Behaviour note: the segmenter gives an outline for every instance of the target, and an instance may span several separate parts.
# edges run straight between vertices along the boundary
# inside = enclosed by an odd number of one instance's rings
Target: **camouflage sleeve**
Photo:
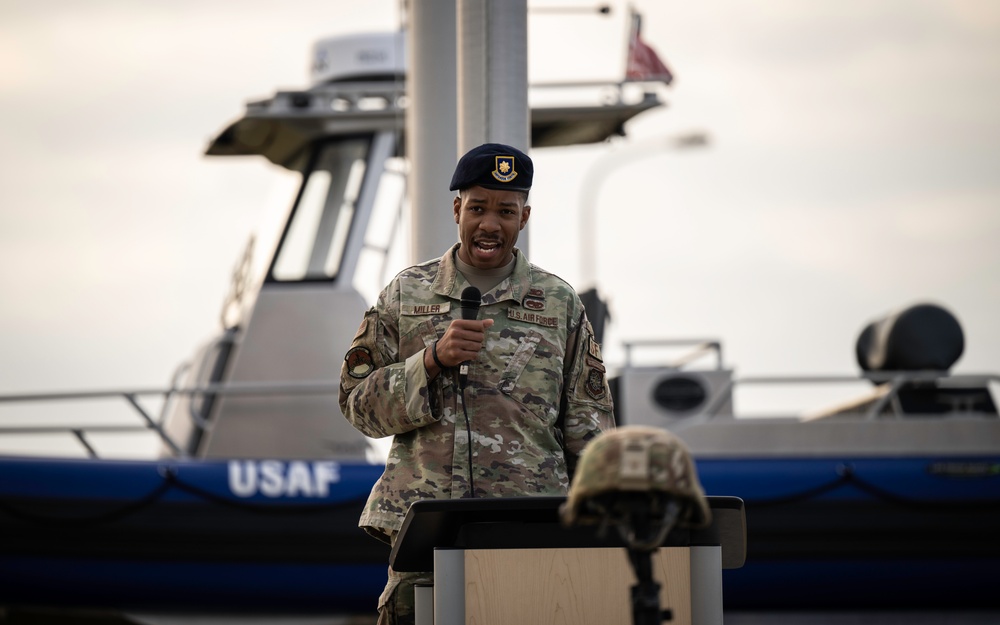
[[[584,446],[600,433],[614,428],[613,404],[600,347],[595,339],[592,327],[581,307],[581,312],[576,329],[570,332],[567,341],[568,348],[566,370],[567,377],[562,400],[562,415],[564,446],[567,463],[571,473]]]
[[[357,430],[370,437],[379,438],[409,431],[436,421],[429,399],[427,374],[423,362],[423,349],[403,359],[399,355],[398,326],[391,312],[394,299],[388,294],[393,292],[387,288],[380,296],[378,305],[367,312],[351,345],[345,356],[341,371],[339,401],[344,416]]]

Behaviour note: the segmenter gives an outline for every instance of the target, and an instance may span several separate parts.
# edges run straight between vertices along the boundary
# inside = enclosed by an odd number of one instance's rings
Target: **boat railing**
[[[703,404],[693,413],[684,418],[684,426],[719,417],[747,416],[733,412],[734,391],[748,387],[777,387],[802,389],[806,387],[867,384],[871,389],[845,401],[841,400],[821,408],[789,415],[768,415],[797,418],[804,421],[847,415],[866,419],[897,418],[914,413],[903,408],[900,395],[916,388],[934,388],[942,399],[951,402],[949,414],[971,414],[996,418],[998,413],[989,387],[1000,385],[1000,374],[986,373],[955,374],[948,371],[917,370],[895,371],[862,371],[856,374],[832,375],[767,375],[739,376],[724,366],[721,340],[705,338],[685,339],[655,339],[623,342],[625,359],[620,375],[627,375],[632,371],[663,371],[662,380],[674,374],[681,376],[717,371]],[[635,353],[640,349],[656,353],[655,364],[647,366]],[[694,368],[691,364],[703,362],[707,357],[715,361],[703,367]],[[679,355],[665,359],[665,352],[679,351]]]
[[[93,434],[123,434],[153,432],[177,457],[184,458],[189,455],[164,429],[165,417],[173,400],[180,396],[266,396],[335,395],[339,393],[339,384],[327,381],[256,382],[231,382],[223,384],[210,384],[194,387],[144,388],[54,392],[0,395],[0,406],[25,403],[65,402],[91,400],[123,399],[138,419],[134,424],[61,423],[45,425],[0,425],[0,437],[12,435],[46,435],[63,433],[72,435],[92,459],[100,456],[88,437]],[[162,398],[162,405],[157,417],[140,400],[156,397]]]
[[[635,366],[635,351],[640,348],[688,348],[686,352],[665,364],[657,365],[672,369],[680,369],[700,359],[707,354],[714,354],[716,364],[715,369],[720,371],[723,367],[723,358],[721,341],[714,339],[686,338],[688,339],[657,339],[628,341],[623,343],[625,358],[625,367]]]
[[[189,455],[165,430],[164,423],[172,402],[181,397],[233,396],[250,397],[321,395],[339,394],[339,384],[329,381],[260,381],[205,384],[191,387],[145,388],[52,392],[0,395],[0,407],[14,404],[119,399],[124,400],[138,421],[132,424],[62,422],[43,425],[6,425],[0,422],[0,436],[70,434],[89,456],[96,459],[99,455],[89,436],[98,434],[154,433],[177,457],[184,458]],[[905,388],[923,384],[933,384],[942,389],[981,389],[987,396],[984,401],[976,396],[956,395],[953,414],[969,414],[997,418],[996,409],[989,394],[989,386],[1000,385],[1000,374],[952,374],[946,371],[865,372],[857,375],[810,375],[730,376],[711,395],[696,415],[684,420],[682,428],[721,416],[722,406],[731,405],[734,388],[739,386],[794,385],[829,385],[867,382],[874,385],[873,390],[858,400],[806,415],[797,415],[805,421],[850,414],[868,419],[899,418],[905,413],[898,406],[900,392]],[[626,368],[632,365],[632,349],[636,347],[692,347],[689,353],[660,368],[667,374],[680,371],[687,364],[707,354],[715,354],[717,369],[722,372],[721,344],[716,340],[686,339],[626,343]],[[143,402],[158,397],[162,402],[158,417]],[[987,410],[975,409],[983,405],[989,406]]]
[[[734,377],[727,382],[705,407],[703,412],[707,417],[715,416],[725,400],[736,386],[755,385],[826,385],[855,383],[867,381],[875,385],[871,393],[858,401],[826,410],[805,415],[803,420],[813,420],[842,413],[850,408],[864,406],[860,413],[867,419],[875,419],[887,415],[897,418],[903,415],[901,410],[886,411],[894,401],[898,403],[900,390],[909,385],[925,383],[943,384],[945,388],[988,388],[990,384],[1000,384],[1000,374],[952,374],[946,371],[908,371],[888,372],[865,372],[858,375],[760,376]],[[959,403],[952,407],[958,412],[962,412],[963,406]]]

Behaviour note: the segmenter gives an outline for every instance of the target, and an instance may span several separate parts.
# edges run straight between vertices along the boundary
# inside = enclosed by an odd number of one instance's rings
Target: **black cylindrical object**
[[[864,371],[910,371],[925,370],[946,371],[960,358],[964,349],[964,334],[958,321],[948,310],[933,304],[917,304],[872,322],[865,327],[856,343],[857,361]]]

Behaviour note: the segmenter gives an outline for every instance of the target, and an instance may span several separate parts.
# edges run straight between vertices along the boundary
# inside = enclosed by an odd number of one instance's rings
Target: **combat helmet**
[[[602,434],[588,443],[581,454],[567,499],[560,512],[563,523],[569,525],[596,523],[634,526],[645,522],[639,515],[652,519],[654,533],[662,539],[672,526],[694,528],[707,526],[711,521],[711,514],[690,453],[680,439],[665,429],[646,426],[625,426]]]

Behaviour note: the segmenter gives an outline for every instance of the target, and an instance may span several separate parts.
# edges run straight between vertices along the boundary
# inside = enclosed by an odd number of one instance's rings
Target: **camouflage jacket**
[[[514,273],[482,297],[479,319],[494,319],[478,359],[471,364],[465,394],[472,441],[471,494],[468,437],[457,368],[448,369],[429,382],[423,362],[424,352],[442,335],[453,319],[461,318],[460,294],[469,284],[453,262],[457,244],[444,257],[405,269],[381,292],[376,306],[367,312],[342,366],[340,404],[344,414],[357,430],[371,437],[394,436],[383,475],[374,486],[359,524],[372,534],[386,539],[399,529],[410,503],[422,499],[566,494],[572,466],[587,441],[613,426],[612,403],[601,354],[579,297],[565,281],[533,265],[517,249]]]

